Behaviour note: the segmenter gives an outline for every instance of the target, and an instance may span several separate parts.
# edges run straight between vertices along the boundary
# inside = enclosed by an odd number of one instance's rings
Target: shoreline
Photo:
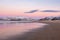
[[[9,38],[12,40],[60,40],[60,23],[56,22],[39,22],[42,23],[50,24],[48,25],[41,29],[42,28],[37,29],[27,33],[21,37],[18,36],[13,38]]]
[[[1,39],[0,40],[3,40],[3,37],[5,39],[6,37],[6,40],[7,40],[7,35],[9,39],[11,36],[12,36],[16,37],[14,36],[20,35],[24,35],[25,34],[33,31],[33,33],[36,29],[40,28],[44,28],[42,27],[47,24],[42,23],[20,23],[22,24],[18,23],[20,24],[3,24],[1,29],[0,30],[0,35]],[[29,25],[30,25],[30,26],[29,27]],[[6,27],[7,26],[9,27]],[[14,27],[11,27],[12,26]],[[13,37],[12,37],[12,38],[13,38]]]

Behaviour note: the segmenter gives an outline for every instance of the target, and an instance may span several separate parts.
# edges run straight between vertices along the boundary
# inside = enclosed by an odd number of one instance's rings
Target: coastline
[[[12,38],[9,39],[12,40],[60,40],[60,22],[39,22],[41,23],[45,23],[50,25],[47,25],[43,28],[42,29],[40,28],[27,33],[21,37],[19,36]]]
[[[3,40],[3,39],[5,40],[6,39],[7,40],[7,38],[9,38],[12,37],[13,38],[13,37],[17,37],[19,35],[21,36],[21,35],[24,35],[30,32],[34,32],[36,29],[43,28],[46,25],[45,23],[18,23],[16,24],[14,23],[14,24],[4,24],[0,26],[2,28],[0,29],[0,40]],[[13,40],[11,39],[11,40]],[[30,26],[29,26],[30,25]],[[9,40],[9,39],[8,39]]]

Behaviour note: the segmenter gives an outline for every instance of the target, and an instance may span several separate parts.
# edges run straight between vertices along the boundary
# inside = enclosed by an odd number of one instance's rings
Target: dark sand
[[[47,25],[43,28],[38,28],[40,29],[33,30],[30,32],[26,33],[22,36],[20,37],[19,35],[12,37],[8,39],[5,40],[60,40],[60,21],[42,21],[39,23],[46,23],[50,25]]]

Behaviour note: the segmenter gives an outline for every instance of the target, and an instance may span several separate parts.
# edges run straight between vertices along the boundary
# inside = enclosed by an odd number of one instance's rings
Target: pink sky
[[[28,12],[28,11],[37,9],[41,11],[42,10],[60,10],[60,3],[59,5],[60,1],[60,0],[54,1],[56,0],[45,0],[47,1],[43,0],[14,0],[16,1],[12,0],[0,0],[0,16],[28,16],[33,17],[46,16],[60,16],[60,12],[47,12],[49,13],[45,12],[41,12],[37,11],[39,12],[29,13],[25,13],[23,12]]]
[[[60,12],[38,12],[40,11],[33,13],[24,13],[24,11],[22,10],[18,11],[20,10],[15,10],[11,9],[13,10],[0,10],[0,16],[26,16],[33,17],[46,16],[60,16]]]

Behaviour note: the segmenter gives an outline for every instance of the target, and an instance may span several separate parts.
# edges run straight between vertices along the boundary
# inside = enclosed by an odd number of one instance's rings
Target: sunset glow
[[[46,10],[56,10],[60,11],[60,7],[59,3],[60,5],[60,0],[0,0],[0,16],[23,16],[34,17],[47,16],[60,16],[60,12],[41,12],[39,11]],[[39,10],[37,12],[31,13],[23,13],[26,12],[31,11],[32,10]]]

